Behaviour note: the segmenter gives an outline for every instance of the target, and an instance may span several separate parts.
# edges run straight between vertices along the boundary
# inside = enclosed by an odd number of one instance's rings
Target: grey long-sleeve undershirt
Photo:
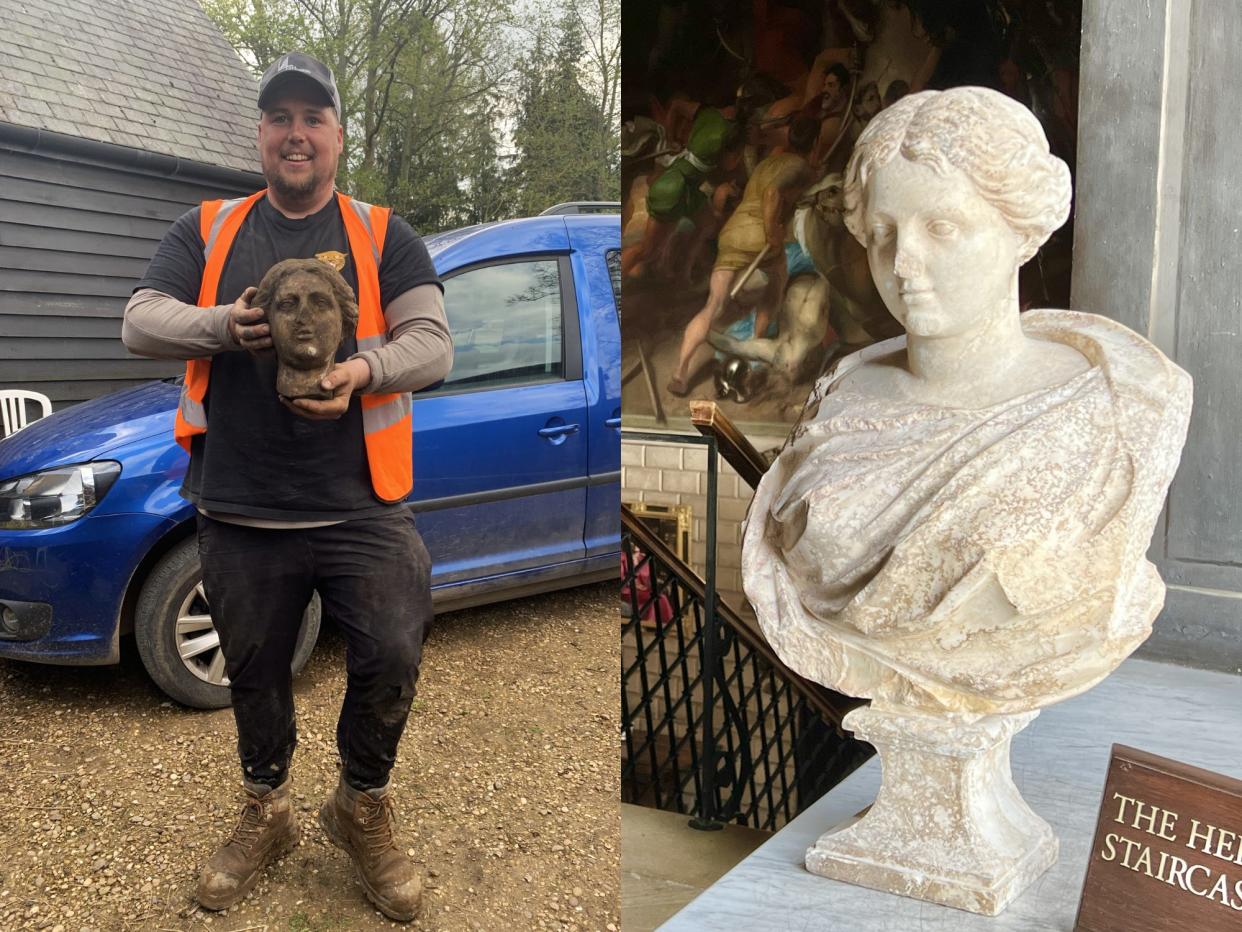
[[[446,377],[452,366],[453,346],[439,286],[426,284],[409,289],[391,301],[384,312],[390,342],[378,349],[358,353],[349,358],[364,358],[373,376],[363,393],[379,393],[417,391]],[[209,357],[220,352],[240,349],[228,330],[229,304],[206,308],[189,305],[154,289],[140,289],[132,295],[123,315],[122,340],[131,352],[146,357],[183,360]]]

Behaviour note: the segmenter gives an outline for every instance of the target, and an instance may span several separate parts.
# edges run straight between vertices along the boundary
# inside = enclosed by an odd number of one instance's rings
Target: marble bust
[[[272,266],[260,282],[252,306],[262,307],[266,311],[277,361],[277,394],[288,399],[300,398],[327,399],[333,395],[319,384],[335,364],[337,352],[347,336],[355,331],[358,319],[357,303],[351,288],[335,268],[317,259],[286,259]]]
[[[1069,169],[1052,155],[1038,121],[1023,106],[995,91],[965,87],[910,95],[875,116],[859,139],[846,173],[846,225],[865,247],[877,290],[906,333],[845,358],[814,389],[804,421],[759,484],[744,537],[743,581],[762,628],[782,660],[804,676],[872,703],[847,715],[845,726],[876,745],[884,768],[880,796],[862,820],[827,834],[808,852],[807,868],[825,875],[979,912],[997,914],[1057,857],[1056,836],[1020,797],[1009,774],[1008,741],[1045,706],[1082,692],[1105,677],[1146,638],[1163,603],[1164,585],[1145,554],[1185,439],[1191,404],[1191,379],[1144,338],[1101,316],[1061,310],[1018,313],[1018,269],[1069,215]]]

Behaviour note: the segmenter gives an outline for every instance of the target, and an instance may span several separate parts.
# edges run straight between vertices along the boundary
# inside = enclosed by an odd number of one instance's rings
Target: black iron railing
[[[623,505],[623,599],[627,615],[622,624],[622,801],[690,814],[695,827],[709,829],[731,822],[775,831],[822,795],[869,756],[871,748],[846,736],[839,727],[843,714],[858,703],[799,677],[780,662],[757,629],[715,598],[715,534],[716,438],[626,432],[627,439],[700,444],[708,446],[707,551],[705,578],[701,578]]]

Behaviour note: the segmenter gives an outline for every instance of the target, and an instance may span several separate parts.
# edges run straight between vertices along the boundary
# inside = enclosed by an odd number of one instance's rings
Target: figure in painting
[[[668,391],[678,397],[686,396],[693,357],[704,344],[709,330],[725,311],[727,303],[736,291],[749,285],[759,293],[755,314],[755,332],[762,335],[781,301],[787,276],[785,249],[786,225],[801,194],[814,178],[806,157],[814,143],[817,126],[812,120],[796,120],[790,128],[789,151],[769,156],[758,165],[747,184],[740,203],[721,231],[716,262],[711,275],[707,302],[689,323],[683,336],[677,368],[668,383]]]
[[[773,336],[736,337],[713,329],[707,336],[711,345],[729,356],[770,366],[769,392],[789,398],[789,405],[801,408],[801,398],[792,397],[794,385],[814,378],[831,359],[901,333],[901,328],[885,306],[872,281],[865,248],[847,231],[844,221],[844,181],[840,172],[825,176],[804,193],[792,223],[794,242],[786,245],[789,279],[781,309],[778,332]]]
[[[678,144],[678,121],[690,127],[683,147],[662,170],[658,170],[647,180],[645,200],[647,220],[641,241],[623,249],[622,274],[629,277],[643,274],[647,263],[654,264],[656,274],[688,284],[691,271],[705,240],[720,227],[712,202],[703,189],[709,178],[720,169],[727,171],[737,163],[732,151],[741,137],[747,118],[746,109],[736,106],[718,108],[698,105],[691,101],[677,100],[661,113],[664,131],[657,138],[668,138],[675,148]],[[693,229],[682,249],[677,248],[678,226],[684,220],[689,221]]]

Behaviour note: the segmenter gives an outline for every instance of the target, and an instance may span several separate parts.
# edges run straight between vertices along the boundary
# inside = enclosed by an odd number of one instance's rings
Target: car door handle
[[[538,431],[539,436],[546,438],[565,436],[575,433],[580,429],[580,424],[563,424],[543,428]]]
[[[605,426],[609,428],[620,428],[622,425],[622,417],[613,417],[605,420]]]

